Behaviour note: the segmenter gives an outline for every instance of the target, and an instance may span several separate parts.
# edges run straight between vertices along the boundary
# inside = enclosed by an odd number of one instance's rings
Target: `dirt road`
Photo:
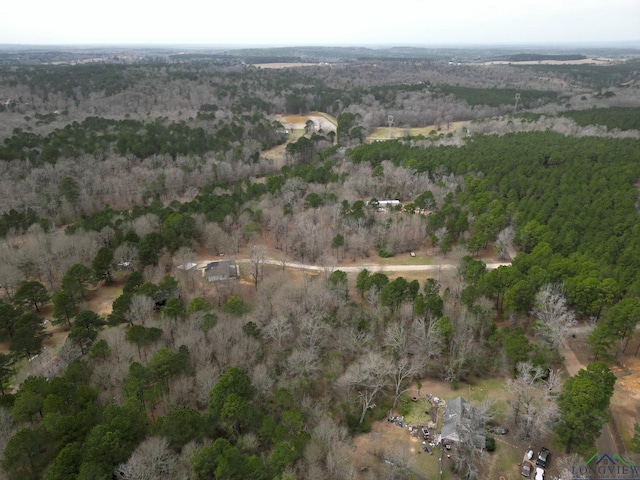
[[[625,452],[618,452],[615,441],[614,441],[609,424],[608,423],[603,426],[600,437],[596,441],[597,452],[601,454],[608,453],[610,456],[616,453],[624,455]],[[581,369],[585,367],[578,359],[573,351],[564,340],[560,347],[560,353],[565,359],[565,369],[570,376],[576,375]]]
[[[284,262],[284,267],[289,268],[314,272],[320,272],[340,270],[346,273],[358,273],[365,268],[371,272],[407,272],[426,271],[453,270],[457,268],[457,264],[436,264],[414,265],[398,265],[376,264],[360,264],[356,266],[323,266],[293,262]],[[487,269],[491,270],[503,266],[508,266],[511,262],[500,262],[498,263],[487,263]],[[271,265],[283,266],[283,262],[275,259],[268,259],[263,263]],[[219,260],[220,259],[203,261],[198,264],[198,268],[203,267],[210,262]],[[250,263],[251,259],[237,259],[237,263]]]

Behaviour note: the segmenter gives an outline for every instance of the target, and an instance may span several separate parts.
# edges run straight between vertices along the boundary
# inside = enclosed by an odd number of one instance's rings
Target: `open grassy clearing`
[[[434,125],[422,127],[391,127],[391,138],[403,138],[409,131],[411,136],[415,136],[419,135],[428,136],[432,131],[436,131],[439,134],[453,133],[464,126],[468,125],[469,121],[459,121],[455,122],[450,122],[448,129],[445,121],[439,129]],[[372,134],[367,137],[367,142],[383,140],[389,139],[389,127],[378,127]]]
[[[384,258],[381,257],[375,260],[377,264],[386,265],[438,265],[438,259],[432,257],[420,255],[416,255],[415,257],[412,257],[408,254],[401,254],[392,257]]]
[[[310,113],[311,118],[312,117],[317,116],[321,117],[325,119],[329,122],[335,127],[337,127],[337,119],[334,117],[325,112],[321,112],[315,111]]]
[[[300,67],[311,66],[317,66],[322,64],[316,63],[307,63],[285,62],[281,62],[279,63],[269,63],[253,64],[254,67],[265,69],[279,69]]]

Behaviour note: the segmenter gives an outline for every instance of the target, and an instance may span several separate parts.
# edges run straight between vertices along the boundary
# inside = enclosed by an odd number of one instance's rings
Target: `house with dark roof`
[[[223,281],[240,277],[240,273],[239,268],[236,262],[232,260],[221,260],[208,263],[203,270],[203,276],[210,282],[216,282]]]
[[[446,403],[444,417],[444,423],[441,432],[441,440],[443,444],[447,444],[471,441],[476,448],[486,449],[486,439],[483,433],[483,425],[481,425],[473,407],[460,396]]]

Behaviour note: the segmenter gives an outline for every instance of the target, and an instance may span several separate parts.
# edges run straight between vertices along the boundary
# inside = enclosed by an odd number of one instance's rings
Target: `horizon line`
[[[252,43],[198,43],[194,42],[184,43],[164,43],[160,42],[136,43],[108,43],[104,42],[68,43],[0,43],[0,49],[9,48],[140,48],[163,49],[169,48],[176,49],[263,49],[286,48],[359,48],[378,49],[401,48],[473,48],[573,48],[577,47],[588,48],[631,48],[640,50],[640,38],[627,40],[578,41],[568,42],[466,42],[418,43],[394,42],[372,43],[346,43],[324,44],[311,43],[309,44],[289,43],[258,44]]]

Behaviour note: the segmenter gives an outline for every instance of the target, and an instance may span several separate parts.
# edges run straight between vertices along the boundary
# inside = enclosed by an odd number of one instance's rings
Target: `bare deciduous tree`
[[[271,390],[274,384],[274,381],[269,374],[268,367],[264,364],[258,364],[253,368],[251,377],[252,379],[252,384],[261,394],[265,395],[271,392]]]
[[[303,316],[299,321],[300,334],[298,341],[301,347],[313,349],[322,349],[326,344],[328,340],[329,327],[325,321],[321,317],[322,312],[318,312],[318,314],[308,314]]]
[[[265,263],[267,259],[266,253],[266,248],[261,245],[255,245],[255,243],[252,247],[250,260],[252,267],[252,272],[251,274],[254,281],[254,286],[257,291],[257,289],[259,280],[261,280],[263,276],[263,272]]]
[[[287,360],[287,371],[292,378],[305,379],[310,379],[314,377],[319,370],[321,365],[320,357],[316,348],[295,348]]]
[[[543,343],[551,349],[557,349],[561,343],[569,334],[572,328],[576,323],[576,317],[574,312],[568,307],[562,286],[557,284],[545,284],[536,295],[534,302],[534,307],[531,314],[536,320],[534,327],[537,334]]]
[[[311,435],[311,440],[305,450],[305,458],[316,473],[316,477],[309,476],[308,478],[320,478],[346,480],[350,480],[355,478],[355,474],[351,459],[348,452],[350,451],[348,433],[346,429],[336,424],[334,420],[325,415],[320,418]]]
[[[361,406],[361,411],[359,423],[362,423],[368,409],[375,407],[375,399],[380,392],[388,383],[389,373],[392,367],[388,359],[377,353],[369,352],[358,359],[348,367],[346,371],[338,381],[338,385],[346,388],[349,393],[357,399]]]
[[[545,437],[549,432],[548,425],[557,412],[555,397],[560,388],[559,375],[553,371],[548,374],[540,366],[535,366],[528,362],[517,364],[517,376],[507,382],[507,389],[510,395],[507,401],[510,407],[510,416],[515,427],[517,434],[521,437],[535,442]]]
[[[420,356],[410,358],[406,356],[399,358],[393,362],[389,373],[391,378],[394,392],[394,400],[392,409],[394,410],[398,399],[400,395],[407,391],[406,385],[405,381],[410,380],[421,372],[424,364],[424,359]]]
[[[129,323],[139,322],[143,325],[146,325],[146,321],[152,317],[154,313],[155,303],[153,299],[146,295],[134,295],[131,300],[131,303],[128,311],[125,316]]]
[[[125,463],[118,465],[114,471],[115,477],[119,480],[154,480],[160,478],[174,478],[173,475],[176,468],[177,456],[172,452],[166,439],[161,437],[149,437],[142,442],[134,451],[129,459]]]
[[[417,352],[421,351],[426,353],[431,358],[437,358],[441,356],[444,346],[444,339],[441,331],[433,327],[439,319],[435,318],[429,319],[428,324],[426,319],[422,318],[415,318],[412,323],[410,329],[410,343],[412,352]]]
[[[555,460],[557,469],[559,473],[558,477],[551,477],[554,478],[563,479],[567,478],[567,479],[575,477],[575,466],[580,465],[584,463],[584,458],[576,453],[572,453],[564,456],[558,456],[557,460]]]
[[[189,292],[193,292],[196,286],[195,284],[196,280],[195,275],[196,271],[194,268],[194,262],[196,258],[196,254],[193,248],[184,246],[179,248],[173,257],[173,263],[177,268],[177,272],[181,281],[181,283]]]
[[[224,246],[226,237],[227,235],[217,223],[207,223],[203,229],[203,246],[211,250],[216,254],[218,254],[226,251]]]
[[[123,243],[115,249],[113,258],[114,264],[118,269],[133,271],[137,269],[139,261],[138,250],[137,246],[130,243]]]
[[[266,336],[274,340],[276,343],[278,350],[281,350],[283,343],[287,337],[291,335],[293,331],[292,326],[290,320],[286,317],[282,315],[278,316],[270,323],[264,328],[264,332]]]
[[[150,233],[158,230],[161,224],[159,217],[154,214],[150,213],[143,216],[139,217],[135,219],[133,224],[133,228],[136,234],[141,238]]]
[[[12,300],[14,292],[20,284],[24,279],[24,278],[19,269],[11,263],[2,259],[0,262],[0,283],[5,291],[8,299]]]
[[[498,233],[495,245],[496,251],[500,259],[506,260],[507,256],[511,257],[510,253],[513,248],[513,243],[515,235],[515,230],[513,226],[509,225]]]

